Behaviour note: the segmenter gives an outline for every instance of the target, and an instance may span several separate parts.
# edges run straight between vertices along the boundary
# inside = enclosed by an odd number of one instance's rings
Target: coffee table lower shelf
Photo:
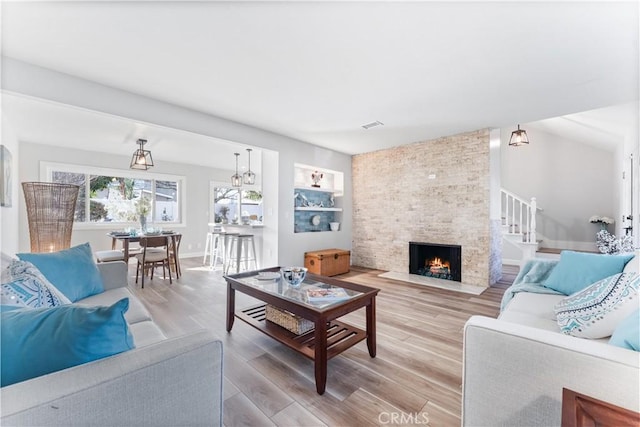
[[[300,335],[298,335],[270,321],[266,321],[265,304],[248,307],[234,314],[236,317],[276,340],[313,360],[315,359],[315,329]],[[327,360],[337,355],[366,338],[366,331],[336,320],[333,320],[327,323]]]

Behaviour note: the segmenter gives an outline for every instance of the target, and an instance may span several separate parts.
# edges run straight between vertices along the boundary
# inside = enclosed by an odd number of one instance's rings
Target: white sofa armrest
[[[96,264],[100,272],[105,291],[121,287],[126,287],[128,284],[128,265],[123,261],[113,261],[109,262],[105,262]]]
[[[167,340],[107,358],[4,387],[0,389],[0,401],[2,405],[2,425],[21,426],[134,426],[222,425],[222,343],[206,330],[194,334]]]
[[[559,426],[561,422],[562,387],[638,412],[640,408],[640,353],[599,342],[571,337],[558,333],[520,325],[482,316],[474,316],[466,323],[464,333],[463,392],[462,425],[467,426]]]

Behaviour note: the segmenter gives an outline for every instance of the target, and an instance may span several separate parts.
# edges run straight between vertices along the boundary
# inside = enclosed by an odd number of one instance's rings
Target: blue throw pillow
[[[22,260],[30,262],[36,266],[48,280],[72,302],[100,293],[104,292],[104,288],[101,275],[95,263],[89,242],[65,250],[51,253],[21,253],[16,255]]]
[[[19,309],[0,313],[0,342],[2,350],[0,354],[1,387],[123,352],[135,347],[124,315],[130,305],[127,297],[108,307],[88,307],[73,305],[65,305],[51,308]]]
[[[612,255],[598,254],[567,251],[562,251],[560,260],[547,279],[543,284],[546,287],[568,295],[578,292],[590,285],[598,281],[618,273],[622,272],[627,262],[633,258],[634,254]]]
[[[612,346],[613,345],[637,351],[640,351],[640,308],[622,321],[616,328],[609,342]]]

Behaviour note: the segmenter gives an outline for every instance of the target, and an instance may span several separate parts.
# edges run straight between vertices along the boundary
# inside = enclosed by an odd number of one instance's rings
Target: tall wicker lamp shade
[[[22,185],[26,204],[30,236],[31,252],[53,252],[70,247],[75,208],[80,186],[75,185],[45,182],[23,182]]]

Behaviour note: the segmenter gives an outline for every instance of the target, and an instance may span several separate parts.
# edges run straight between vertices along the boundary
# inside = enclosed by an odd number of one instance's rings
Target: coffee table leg
[[[375,302],[375,296],[371,300],[370,304],[366,306],[366,319],[367,341],[367,345],[369,353],[371,357],[376,357],[376,325]]]
[[[235,317],[235,289],[233,289],[230,283],[227,283],[227,315],[226,328],[227,332],[230,332],[233,326],[234,321]]]
[[[315,331],[314,335],[315,339],[315,354],[314,363],[316,387],[317,393],[321,395],[325,392],[327,375],[327,325],[325,320],[317,320],[315,323]]]

